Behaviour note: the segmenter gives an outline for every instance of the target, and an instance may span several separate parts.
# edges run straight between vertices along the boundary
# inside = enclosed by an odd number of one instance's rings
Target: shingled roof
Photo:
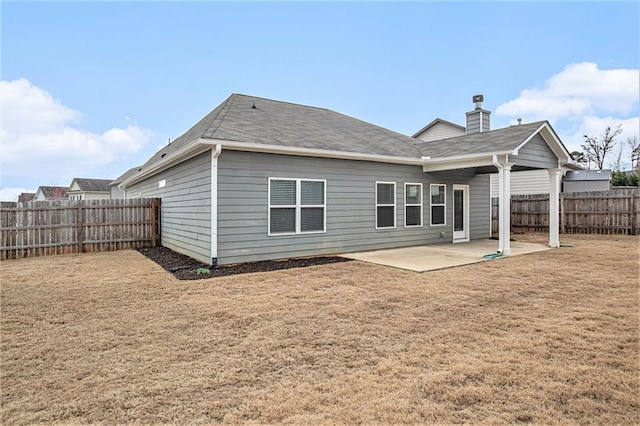
[[[36,194],[37,193],[28,193],[22,192],[24,193],[19,194],[18,201],[20,203],[25,203],[29,202],[33,200]]]
[[[420,154],[411,137],[350,117],[327,109],[238,94],[233,94],[203,118],[184,134],[158,152],[143,167],[143,171],[160,162],[164,158],[200,138],[274,146],[400,157],[419,158]]]
[[[37,189],[42,193],[46,200],[59,200],[68,199],[68,193],[67,195],[68,187],[52,186],[41,186]]]
[[[123,182],[127,179],[135,174],[140,168],[141,170],[141,166],[136,166],[129,169],[125,172],[109,183],[109,186],[112,186],[117,185]]]
[[[80,190],[86,192],[110,192],[109,184],[113,181],[110,179],[104,179],[82,178],[74,178],[69,188],[73,187],[73,182],[75,182]]]
[[[517,125],[495,130],[450,138],[442,140],[438,140],[423,142],[418,140],[414,143],[423,156],[428,156],[432,158],[442,158],[452,156],[460,156],[478,154],[487,154],[493,152],[502,152],[511,151],[515,149],[528,139],[537,130],[547,121],[540,121],[521,125]]]
[[[238,94],[233,94],[178,138],[160,150],[141,167],[122,179],[124,186],[131,185],[209,149],[236,150],[374,161],[402,164],[423,165],[427,160],[432,167],[440,159],[448,164],[457,158],[480,157],[495,155],[509,155],[538,132],[543,131],[548,144],[551,139],[557,152],[564,157],[571,158],[548,122],[543,121],[474,134],[431,141],[422,141],[327,109]]]
[[[612,178],[612,171],[608,169],[603,170],[587,170],[571,171],[567,172],[563,178],[563,181],[610,181]]]

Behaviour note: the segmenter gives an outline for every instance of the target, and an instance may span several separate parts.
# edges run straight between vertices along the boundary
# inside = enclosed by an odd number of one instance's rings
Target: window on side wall
[[[280,235],[325,232],[326,226],[326,196],[325,191],[326,181],[322,180],[288,179],[282,178],[269,178],[269,235]]]
[[[442,184],[430,184],[430,197],[431,215],[431,219],[430,223],[432,226],[445,225],[446,223],[446,185]]]
[[[376,182],[376,229],[393,228],[396,226],[395,221],[396,214],[395,213],[395,183],[391,182]]]
[[[418,227],[422,226],[422,184],[418,183],[405,183],[405,227]]]

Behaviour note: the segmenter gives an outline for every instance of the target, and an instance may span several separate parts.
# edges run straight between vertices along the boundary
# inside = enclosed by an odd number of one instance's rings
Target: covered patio
[[[464,173],[465,171],[477,174],[485,174],[498,173],[499,193],[499,237],[497,252],[505,257],[514,254],[514,248],[511,243],[510,209],[511,201],[510,174],[515,171],[546,169],[549,175],[549,247],[556,248],[560,246],[559,233],[559,203],[560,183],[564,167],[573,165],[573,160],[570,154],[548,122],[542,121],[524,125],[520,124],[497,130],[476,133],[447,139],[443,141],[428,141],[417,144],[423,154],[423,171],[431,173]]]
[[[503,256],[494,257],[496,253],[496,240],[484,239],[455,244],[447,243],[436,244],[353,253],[343,255],[343,257],[416,272],[424,272],[454,267],[498,259]],[[511,256],[538,252],[551,249],[548,245],[511,241]]]

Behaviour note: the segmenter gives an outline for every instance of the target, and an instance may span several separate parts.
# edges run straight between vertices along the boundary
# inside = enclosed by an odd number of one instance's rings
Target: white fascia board
[[[157,165],[137,175],[132,176],[120,184],[119,187],[123,189],[133,184],[137,183],[163,171],[174,165],[194,157],[211,148],[211,143],[201,144],[199,139],[192,142],[173,153],[168,155],[165,159],[161,160]]]
[[[367,161],[388,163],[412,165],[422,165],[425,161],[416,157],[400,157],[339,151],[295,147],[291,147],[263,144],[241,142],[213,139],[199,139],[204,143],[222,145],[223,149],[230,150],[289,155],[339,159]]]
[[[445,157],[434,157],[436,158],[428,157],[421,157],[429,163],[434,162],[455,162],[468,160],[473,159],[478,159],[487,157],[490,158],[495,155],[511,155],[513,151],[509,150],[504,151],[487,152],[453,156]]]
[[[122,182],[119,186],[124,188],[148,178],[176,164],[191,158],[209,149],[213,146],[220,146],[224,149],[231,150],[302,156],[367,161],[422,166],[425,160],[415,157],[401,157],[327,150],[259,144],[215,139],[199,138],[168,156],[155,166]]]
[[[469,168],[487,166],[493,166],[493,158],[490,154],[485,156],[472,158],[452,160],[430,160],[423,164],[423,172],[429,172],[444,171],[448,170]]]

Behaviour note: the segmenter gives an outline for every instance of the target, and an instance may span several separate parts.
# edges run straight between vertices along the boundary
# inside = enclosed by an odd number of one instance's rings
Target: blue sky
[[[471,95],[484,93],[486,109],[492,110],[492,128],[504,127],[520,117],[526,122],[547,118],[570,149],[578,148],[584,133],[597,134],[610,124],[623,123],[621,140],[638,134],[639,3],[635,2],[471,2],[280,3],[156,2],[73,2],[61,3],[1,2],[2,157],[1,199],[13,199],[19,192],[51,184],[68,185],[73,177],[115,178],[125,170],[143,162],[170,138],[177,138],[233,92],[328,108],[409,135],[438,117],[464,125],[465,112],[472,108]]]

